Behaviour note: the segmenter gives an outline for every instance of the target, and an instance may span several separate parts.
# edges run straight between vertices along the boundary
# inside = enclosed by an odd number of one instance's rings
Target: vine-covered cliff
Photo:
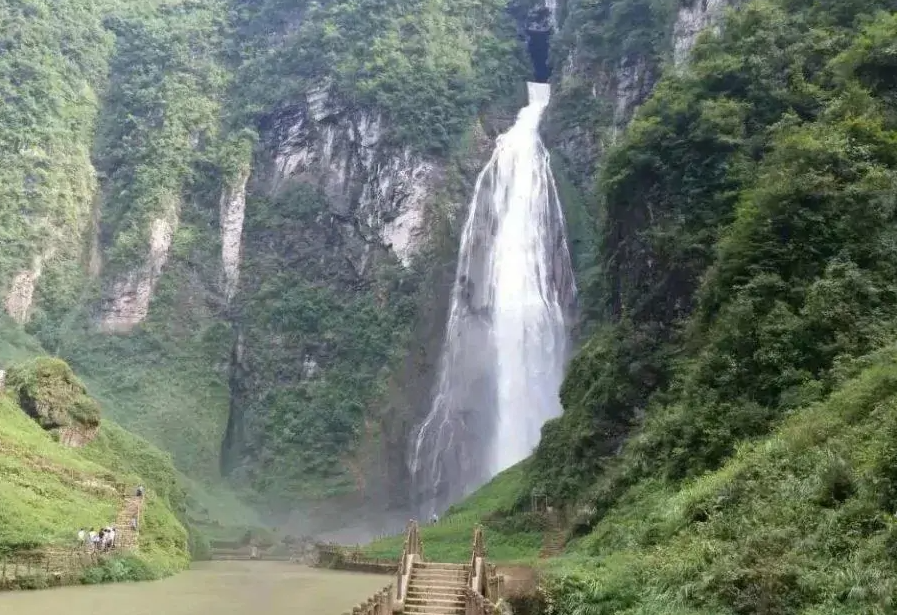
[[[550,80],[554,95],[543,126],[567,220],[581,303],[580,343],[561,392],[565,415],[547,424],[535,456],[514,474],[525,501],[534,487],[568,506],[578,551],[549,588],[554,612],[702,613],[885,613],[894,606],[894,326],[895,62],[894,0],[566,0],[552,13],[538,1],[462,0],[212,1],[16,0],[0,16],[0,291],[4,361],[29,334],[71,363],[111,418],[169,451],[193,488],[194,514],[215,514],[231,487],[266,512],[295,512],[299,503],[331,500],[330,514],[404,505],[406,439],[426,405],[455,261],[458,219],[493,138],[521,105],[525,79]]]
[[[583,306],[591,331],[571,363],[562,392],[565,415],[545,426],[539,448],[527,468],[527,489],[538,488],[567,505],[577,541],[549,585],[550,613],[886,613],[894,608],[893,523],[894,324],[893,251],[895,177],[894,3],[773,0],[734,3],[634,1],[568,3],[555,65],[560,74],[551,135],[595,225],[593,266],[583,276]],[[693,37],[702,22],[715,26]]]
[[[399,451],[426,393],[454,257],[456,220],[497,125],[519,105],[530,68],[514,17],[499,1],[202,2],[73,1],[61,8],[41,0],[21,0],[5,11],[0,63],[2,166],[0,293],[5,313],[86,377],[116,420],[172,453],[180,470],[208,485],[229,484],[263,506],[288,511],[296,502],[361,491],[370,478],[396,483],[405,467]]]

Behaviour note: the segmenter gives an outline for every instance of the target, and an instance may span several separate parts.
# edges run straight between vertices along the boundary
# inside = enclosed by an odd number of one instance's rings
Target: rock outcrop
[[[44,253],[35,257],[30,268],[21,271],[13,278],[4,300],[4,309],[12,319],[20,324],[26,323],[29,319],[35,291],[37,283],[42,274],[44,263],[53,256],[55,251],[52,245]]]
[[[573,178],[587,191],[591,189],[591,181],[605,149],[613,144],[626,127],[640,105],[648,98],[661,75],[661,68],[667,52],[665,46],[641,45],[607,49],[593,49],[596,28],[603,29],[604,45],[611,39],[610,25],[605,24],[606,15],[588,12],[590,7],[572,6],[559,38],[564,41],[563,52],[564,57],[555,86],[556,90],[548,117],[548,139],[551,146],[563,153]],[[718,23],[727,8],[738,4],[739,0],[694,0],[689,4],[679,6],[675,22],[666,34],[674,65],[680,66],[684,64],[701,31]],[[669,29],[667,22],[658,14],[648,18],[638,28],[650,28],[652,18],[656,29]]]
[[[724,13],[725,9],[736,4],[738,0],[692,0],[691,5],[684,5],[679,7],[673,31],[673,58],[675,66],[680,66],[685,63],[691,50],[695,43],[698,35],[707,28],[716,25]]]
[[[242,236],[246,205],[246,190],[249,177],[249,170],[245,169],[239,175],[232,185],[226,187],[221,196],[219,219],[220,228],[223,287],[226,300],[231,301],[236,293],[239,279],[239,271],[242,249]]]
[[[308,92],[305,102],[276,117],[268,134],[268,145],[273,155],[272,167],[262,172],[268,191],[275,193],[295,182],[311,183],[320,188],[329,203],[331,218],[344,227],[343,232],[358,237],[368,244],[389,249],[407,266],[426,240],[426,204],[440,178],[436,163],[413,153],[409,148],[396,149],[386,144],[387,128],[378,113],[342,104],[325,85]]]
[[[49,357],[38,357],[10,369],[8,381],[11,392],[20,407],[44,429],[54,434],[60,443],[67,446],[76,447],[89,443],[96,436],[100,422],[100,408],[97,402],[88,395],[85,387],[63,360]]]
[[[104,301],[99,325],[101,330],[108,333],[121,333],[129,331],[144,320],[148,313],[153,291],[161,275],[168,258],[175,229],[175,224],[164,218],[153,219],[150,229],[148,253],[143,264],[121,276],[113,282]]]

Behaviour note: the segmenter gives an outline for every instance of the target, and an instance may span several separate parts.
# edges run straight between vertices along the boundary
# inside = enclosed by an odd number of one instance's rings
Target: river
[[[390,577],[310,568],[286,562],[221,561],[197,563],[190,570],[162,581],[67,587],[48,590],[0,593],[0,615],[45,615],[49,613],[62,613],[68,615],[340,615],[395,580]]]

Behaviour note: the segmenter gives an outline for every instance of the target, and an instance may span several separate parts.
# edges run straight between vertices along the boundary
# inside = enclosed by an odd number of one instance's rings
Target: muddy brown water
[[[66,587],[39,591],[0,592],[0,615],[44,615],[55,613],[76,615],[340,615],[394,581],[393,577],[309,568],[286,562],[217,561],[195,564],[190,570],[170,578],[155,582]]]

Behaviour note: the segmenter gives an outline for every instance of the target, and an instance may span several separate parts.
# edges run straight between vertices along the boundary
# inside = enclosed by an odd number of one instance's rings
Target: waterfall
[[[409,458],[414,494],[423,515],[429,516],[473,491],[501,471],[528,456],[538,443],[543,422],[562,413],[558,395],[567,354],[568,320],[576,296],[561,207],[550,168],[549,155],[540,138],[538,124],[551,96],[549,84],[528,83],[529,103],[519,113],[515,124],[498,138],[494,152],[478,178],[461,240],[458,264],[438,376],[431,407],[412,442]]]
[[[553,30],[557,30],[557,0],[545,0],[545,7],[549,10],[550,14],[550,20]]]

